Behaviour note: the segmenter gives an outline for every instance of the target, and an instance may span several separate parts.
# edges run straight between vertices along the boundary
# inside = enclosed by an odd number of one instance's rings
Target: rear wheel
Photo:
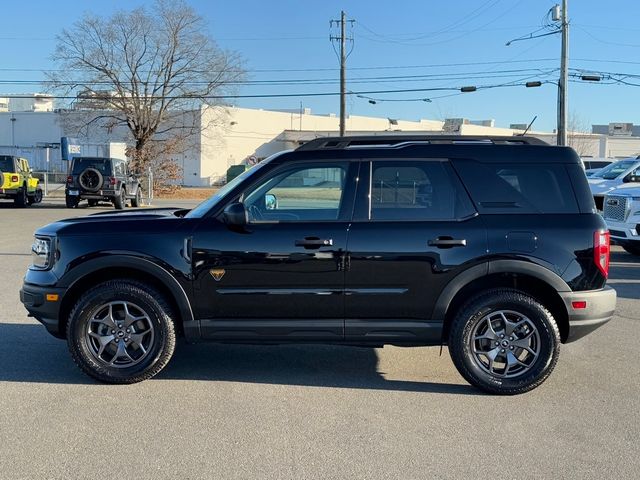
[[[637,243],[639,244],[628,244],[623,246],[623,249],[629,253],[636,256],[640,256],[640,242]]]
[[[77,208],[79,201],[77,197],[75,196],[66,195],[65,198],[65,203],[67,208]]]
[[[552,314],[535,299],[522,292],[514,290],[493,290],[482,293],[466,303],[453,320],[449,340],[449,348],[452,359],[460,374],[470,383],[476,387],[489,393],[511,395],[527,392],[542,384],[551,373],[558,361],[560,338],[558,328]]]
[[[114,207],[117,209],[122,209],[125,207],[126,201],[126,192],[123,186],[120,191],[119,193],[116,193],[116,197],[114,199]]]
[[[67,329],[67,339],[70,352],[76,364],[86,373],[99,381],[124,384],[139,382],[152,377],[162,370],[172,356],[175,346],[175,331],[170,308],[164,297],[157,291],[139,282],[121,279],[104,282],[94,287],[81,296],[71,312]]]
[[[26,185],[18,190],[17,195],[14,200],[14,203],[16,207],[22,208],[28,205],[28,199]]]

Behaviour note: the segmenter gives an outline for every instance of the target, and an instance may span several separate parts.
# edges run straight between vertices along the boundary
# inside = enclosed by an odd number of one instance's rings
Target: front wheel
[[[460,374],[470,383],[476,387],[489,393],[509,395],[524,393],[533,389],[542,384],[551,373],[557,362],[559,354],[560,337],[557,325],[551,313],[535,299],[524,293],[516,290],[504,289],[484,292],[467,302],[453,319],[449,339],[449,350],[453,361]]]
[[[115,198],[114,199],[114,207],[119,210],[124,209],[126,202],[126,192],[124,188],[121,188],[120,192],[116,194]]]
[[[623,245],[623,249],[629,253],[636,256],[640,256],[640,242],[637,243],[639,244],[631,244]]]
[[[37,188],[32,196],[31,195],[28,199],[29,206],[30,205],[42,202],[43,197],[43,193],[41,189]]]
[[[139,282],[121,279],[104,282],[94,287],[81,296],[71,312],[67,329],[67,340],[69,349],[76,364],[88,375],[102,382],[124,384],[139,382],[152,377],[162,370],[172,356],[175,346],[175,330],[170,307],[163,296],[154,289]]]
[[[135,197],[131,199],[131,206],[134,207],[138,207],[142,206],[142,202],[143,198],[142,195],[142,191],[140,187],[138,187],[136,191]]]

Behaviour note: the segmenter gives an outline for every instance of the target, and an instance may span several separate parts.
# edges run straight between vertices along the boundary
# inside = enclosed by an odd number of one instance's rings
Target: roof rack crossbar
[[[417,144],[485,144],[496,145],[500,144],[515,145],[549,145],[536,137],[526,136],[476,136],[454,135],[380,135],[378,136],[324,137],[311,140],[298,147],[298,151],[326,149],[369,148],[400,148]]]

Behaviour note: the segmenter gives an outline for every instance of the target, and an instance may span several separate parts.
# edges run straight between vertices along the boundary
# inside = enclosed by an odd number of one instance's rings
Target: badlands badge
[[[210,272],[209,272],[216,282],[219,282],[222,278],[226,272],[225,271],[224,269],[211,269]]]

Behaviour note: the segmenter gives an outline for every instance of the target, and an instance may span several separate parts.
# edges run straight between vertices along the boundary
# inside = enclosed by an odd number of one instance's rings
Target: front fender
[[[80,286],[83,279],[102,270],[117,268],[133,269],[152,276],[162,283],[170,292],[179,310],[183,322],[184,332],[187,337],[199,337],[199,326],[195,320],[189,299],[183,287],[171,273],[166,269],[149,259],[123,254],[111,254],[89,259],[66,272],[59,280],[58,286],[67,290]]]

